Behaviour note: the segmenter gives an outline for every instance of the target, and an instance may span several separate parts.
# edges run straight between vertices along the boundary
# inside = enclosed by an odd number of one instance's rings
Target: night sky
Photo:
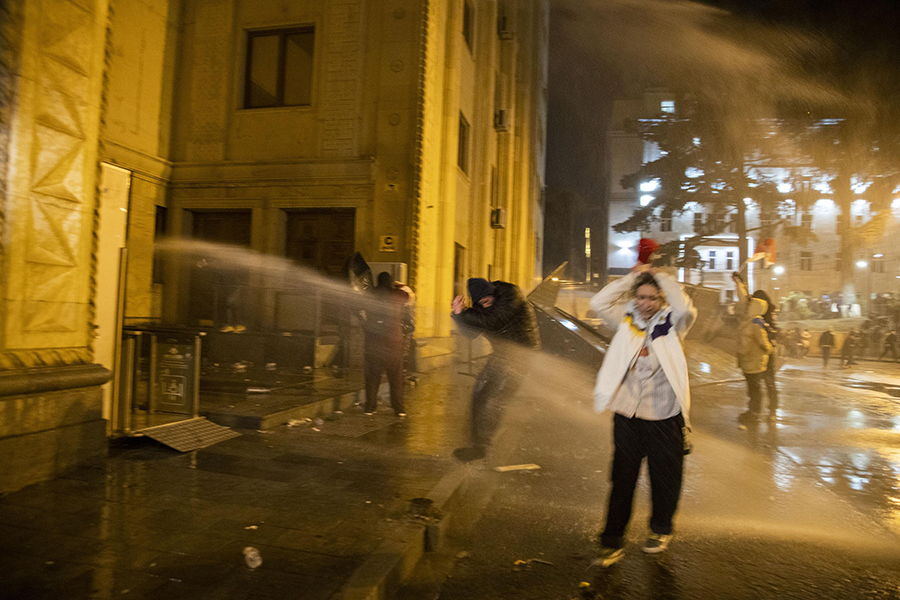
[[[772,112],[785,103],[832,117],[849,106],[874,103],[900,113],[900,0],[711,0],[703,3],[666,0],[551,0],[550,92],[548,134],[545,273],[566,259],[579,260],[585,225],[597,231],[606,230],[605,199],[607,191],[606,134],[612,100],[638,95],[646,85],[689,86],[692,81],[718,81],[734,88],[739,95],[765,91],[757,100],[772,103]],[[594,248],[605,247],[605,238],[594,238]],[[584,273],[581,263],[569,274]],[[606,260],[595,251],[595,260]]]

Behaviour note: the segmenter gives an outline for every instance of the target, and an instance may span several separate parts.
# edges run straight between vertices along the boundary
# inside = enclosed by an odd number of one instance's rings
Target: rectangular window
[[[469,134],[470,126],[464,115],[460,111],[459,119],[458,142],[458,165],[463,172],[468,174]]]
[[[873,257],[872,262],[872,273],[885,273],[885,268],[884,257],[883,256],[879,257]]]
[[[711,271],[716,269],[716,259],[717,251],[709,251],[708,258],[708,267]]]
[[[155,220],[154,241],[158,241],[165,237],[167,230],[167,208],[163,206],[156,206]],[[164,283],[164,262],[162,256],[154,252],[152,268],[152,283]]]
[[[671,215],[662,215],[660,223],[660,232],[672,232],[672,222],[673,220]]]
[[[703,213],[699,212],[693,212],[693,225],[694,233],[698,234],[702,232],[704,223],[703,218]]]
[[[675,100],[665,100],[660,102],[660,109],[662,113],[667,114],[675,114]]]
[[[734,252],[729,250],[726,254],[726,270],[730,271],[734,271]]]
[[[497,175],[497,168],[494,166],[491,167],[490,194],[490,206],[493,208],[499,208],[499,183]],[[543,196],[543,189],[542,194]]]
[[[247,50],[245,74],[244,109],[257,108],[299,106],[311,105],[313,70],[314,28],[255,31],[247,32]]]
[[[809,212],[804,212],[802,215],[802,227],[808,230],[812,230],[813,219],[813,215]]]
[[[800,258],[800,271],[812,271],[812,260],[813,252],[803,251]]]
[[[462,31],[465,41],[470,53],[473,53],[473,32],[474,26],[473,22],[474,18],[472,5],[470,0],[465,0],[463,4],[463,18]]]

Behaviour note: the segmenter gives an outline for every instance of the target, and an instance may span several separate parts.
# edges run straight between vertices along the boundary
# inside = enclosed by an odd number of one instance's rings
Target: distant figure
[[[778,368],[777,359],[779,348],[778,339],[781,334],[776,322],[776,315],[779,309],[772,301],[766,292],[762,290],[758,290],[753,293],[753,297],[765,301],[767,305],[767,310],[763,316],[767,337],[773,349],[768,360],[764,378],[767,393],[769,413],[770,418],[776,418],[779,400],[776,382],[776,376]],[[746,291],[743,287],[743,281],[738,286],[738,293],[746,295]]]
[[[522,373],[521,365],[515,363],[515,351],[520,348],[537,349],[541,345],[534,310],[517,285],[501,281],[490,281],[480,278],[470,278],[466,284],[472,303],[471,307],[466,308],[463,296],[456,296],[452,302],[452,317],[464,335],[474,338],[483,334],[491,343],[493,351],[477,378],[472,392],[471,407],[471,447],[456,448],[453,455],[460,461],[467,462],[483,458],[501,419],[504,404],[519,389]]]
[[[652,511],[647,538],[642,549],[647,553],[660,553],[667,548],[673,533],[673,521],[682,488],[684,454],[690,451],[689,432],[690,395],[688,369],[682,341],[696,319],[697,312],[682,285],[666,274],[639,263],[628,275],[609,284],[591,299],[591,307],[609,324],[617,327],[599,372],[594,392],[595,412],[612,411],[614,450],[612,469],[612,484],[605,527],[600,537],[601,553],[593,565],[608,566],[622,558],[626,528],[631,517],[634,492],[643,460],[647,458],[651,485]]]
[[[391,405],[396,415],[401,418],[406,416],[403,399],[404,386],[403,379],[403,369],[405,354],[405,339],[404,328],[409,326],[404,322],[408,319],[406,308],[408,297],[406,293],[395,288],[393,279],[389,273],[381,272],[377,279],[377,285],[369,294],[373,301],[365,312],[365,378],[366,394],[365,415],[373,415],[377,408],[377,395],[381,382],[382,374],[386,372],[389,383]]]
[[[761,393],[761,388],[773,349],[766,334],[765,323],[762,317],[767,309],[766,301],[751,297],[741,326],[738,360],[747,382],[749,399],[748,410],[739,416],[739,422],[746,424],[756,422],[761,409],[762,400]]]
[[[856,365],[855,359],[861,337],[858,331],[854,329],[849,332],[845,338],[841,350],[841,368]]]
[[[830,325],[821,335],[818,343],[823,359],[823,367],[827,368],[831,353],[835,345],[835,339]]]
[[[809,354],[811,345],[811,335],[809,331],[804,328],[800,333],[800,340],[798,346],[798,355],[800,359],[805,358]]]
[[[895,363],[898,359],[897,348],[897,335],[895,330],[891,330],[884,339],[882,349],[879,358],[880,362],[889,352]]]

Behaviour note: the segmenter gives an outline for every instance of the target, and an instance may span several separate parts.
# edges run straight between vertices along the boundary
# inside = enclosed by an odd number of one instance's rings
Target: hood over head
[[[483,298],[494,294],[494,287],[492,283],[485,279],[481,278],[470,278],[467,283],[467,286],[469,294],[473,303],[476,303]]]
[[[747,311],[747,314],[749,318],[761,317],[765,314],[768,308],[768,305],[765,301],[758,298],[751,298]]]

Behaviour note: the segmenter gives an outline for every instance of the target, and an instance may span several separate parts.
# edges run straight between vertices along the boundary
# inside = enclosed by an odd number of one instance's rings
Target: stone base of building
[[[106,423],[102,416],[102,391],[100,386],[109,379],[110,372],[99,365],[74,366],[24,370],[0,375],[0,465],[0,494],[10,493],[31,484],[52,478],[83,462],[104,454],[107,448]]]

